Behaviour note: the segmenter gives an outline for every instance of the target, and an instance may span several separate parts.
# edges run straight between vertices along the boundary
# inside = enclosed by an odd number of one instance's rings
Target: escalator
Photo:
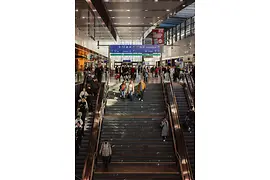
[[[188,157],[190,162],[193,175],[195,175],[195,129],[190,132],[184,125],[185,119],[186,116],[190,106],[188,102],[188,100],[187,95],[183,86],[178,83],[172,83],[174,92],[176,99],[178,107],[178,112],[180,117],[179,120],[183,127],[182,129],[184,137],[187,150]]]
[[[172,135],[169,135],[168,139],[164,142],[162,141],[160,123],[165,116],[165,106],[161,83],[155,84],[148,83],[144,96],[144,101],[142,102],[135,98],[132,102],[127,99],[116,98],[118,89],[113,92],[113,89],[110,89],[103,121],[102,126],[100,143],[107,139],[112,145],[112,150],[113,152],[111,162],[108,169],[106,171],[104,168],[100,157],[98,157],[97,164],[94,173],[93,179],[96,180],[151,180],[178,180],[182,178],[177,165],[173,146]]]
[[[85,124],[84,135],[82,140],[81,147],[78,154],[76,155],[75,160],[75,175],[77,179],[81,179],[82,177],[83,170],[84,166],[84,162],[88,153],[88,148],[89,140],[91,136],[92,125],[94,117],[93,112],[91,114],[88,112],[85,120]],[[92,102],[94,107],[96,107],[96,102],[95,97],[94,100]]]

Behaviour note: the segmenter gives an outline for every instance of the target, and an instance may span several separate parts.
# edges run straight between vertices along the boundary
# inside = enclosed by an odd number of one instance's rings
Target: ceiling
[[[191,4],[180,11],[174,14],[175,15],[170,15],[170,17],[169,17],[165,20],[160,23],[159,27],[164,28],[169,28],[174,27],[180,24],[186,20],[187,19],[191,17],[195,16],[195,2]]]
[[[186,2],[183,0],[103,0],[114,27],[116,30],[118,35],[121,40],[137,40],[142,37],[144,32],[152,26],[159,21],[160,22],[176,9],[177,7],[181,6]]]
[[[175,24],[180,23],[185,19],[194,15],[195,13],[195,2],[191,6],[187,6],[195,0],[101,0],[106,9],[108,15],[112,25],[121,41],[133,41],[140,40],[145,32],[151,27],[158,25],[165,28],[170,27]],[[111,33],[106,25],[98,13],[94,6],[89,5],[89,0],[75,0],[75,24],[77,29],[80,33],[86,37],[93,37],[97,41],[110,42],[114,43],[115,41]],[[94,14],[96,18],[93,18]]]
[[[91,11],[89,4],[85,1],[87,0],[75,0],[75,24],[76,28],[80,31],[81,35],[90,37],[92,36],[97,41],[114,41],[114,39],[107,27],[98,14],[95,9]],[[93,18],[95,14],[96,18]],[[94,26],[93,28],[94,24],[95,22],[95,28]]]

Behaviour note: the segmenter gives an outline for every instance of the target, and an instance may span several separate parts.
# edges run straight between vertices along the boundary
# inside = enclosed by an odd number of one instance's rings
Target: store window
[[[184,39],[185,37],[185,27],[181,26],[181,39]]]
[[[178,40],[182,39],[180,37],[180,25],[178,25],[177,28],[177,40]]]
[[[186,26],[186,37],[189,37],[191,34],[191,25],[190,24]]]
[[[173,42],[176,42],[177,41],[176,37],[177,38],[176,34],[177,36],[176,27],[173,27],[172,32],[173,30]]]

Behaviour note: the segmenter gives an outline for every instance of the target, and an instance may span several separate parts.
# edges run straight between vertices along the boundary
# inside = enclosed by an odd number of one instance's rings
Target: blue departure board
[[[110,48],[110,53],[124,53],[137,54],[135,53],[143,54],[160,53],[160,46],[158,45],[111,45]]]

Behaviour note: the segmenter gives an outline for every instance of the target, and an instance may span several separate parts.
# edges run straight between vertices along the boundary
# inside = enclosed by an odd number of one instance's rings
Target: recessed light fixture
[[[85,17],[82,17],[82,19],[85,19]]]
[[[145,16],[144,18],[146,18]]]
[[[149,11],[147,9],[144,11]]]
[[[170,9],[165,10],[168,11],[170,11]]]
[[[111,9],[107,11],[113,11]]]
[[[183,0],[180,0],[181,3]]]
[[[78,9],[76,9],[76,12],[78,12]]]
[[[129,17],[128,17],[129,19],[131,18]]]
[[[161,17],[156,17],[159,19]]]
[[[130,22],[127,24],[132,24]]]
[[[182,6],[185,7],[185,5]]]
[[[125,10],[129,12],[130,10],[129,9]]]
[[[155,2],[158,2],[158,0],[155,0]]]
[[[95,12],[96,10],[97,9],[92,10]]]
[[[116,17],[111,17],[114,18]]]

